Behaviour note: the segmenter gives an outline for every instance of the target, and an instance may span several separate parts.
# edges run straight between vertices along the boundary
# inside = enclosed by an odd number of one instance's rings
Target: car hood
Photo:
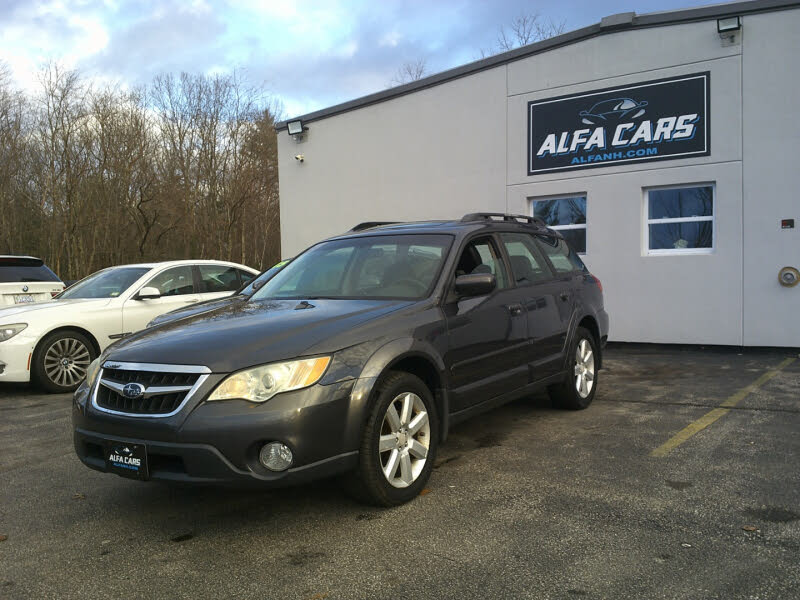
[[[235,295],[197,303],[186,307],[185,306],[158,316],[151,320],[147,327],[159,325],[164,323],[203,313],[222,307],[244,301],[246,297],[239,295]]]
[[[315,353],[332,351],[360,342],[356,328],[377,318],[410,305],[409,301],[310,299],[306,305],[303,300],[255,301],[237,303],[141,331],[115,344],[106,360],[125,362],[198,365],[206,366],[216,373],[226,373],[256,365],[294,358],[315,347]]]
[[[20,318],[34,311],[57,310],[63,310],[71,306],[82,305],[82,308],[97,307],[101,307],[112,301],[106,297],[101,299],[65,299],[46,302],[29,304],[10,307],[0,308],[0,322],[9,323],[11,318]]]

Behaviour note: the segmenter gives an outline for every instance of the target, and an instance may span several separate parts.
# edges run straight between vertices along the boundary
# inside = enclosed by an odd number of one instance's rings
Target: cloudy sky
[[[433,73],[478,59],[481,50],[495,47],[498,28],[522,13],[539,13],[541,17],[565,22],[567,31],[599,21],[605,15],[632,10],[643,13],[712,3],[706,0],[330,0],[0,0],[0,59],[9,66],[18,85],[32,91],[36,87],[36,71],[45,61],[54,60],[96,81],[128,86],[146,82],[158,73],[184,71],[209,74],[239,69],[253,84],[262,85],[283,104],[285,116],[297,115],[387,88],[403,62],[425,59],[428,71]]]

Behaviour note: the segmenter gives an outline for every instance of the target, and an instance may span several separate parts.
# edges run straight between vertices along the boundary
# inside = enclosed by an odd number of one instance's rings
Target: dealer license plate
[[[15,295],[14,300],[16,304],[29,303],[33,303],[35,298],[31,295]]]
[[[137,479],[147,479],[148,475],[148,470],[146,446],[142,444],[132,444],[110,440],[105,442],[106,471],[114,473],[126,477]]]

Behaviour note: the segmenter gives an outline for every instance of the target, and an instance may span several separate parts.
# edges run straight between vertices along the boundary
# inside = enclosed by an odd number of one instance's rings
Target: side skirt
[[[566,370],[527,385],[511,392],[487,400],[475,405],[449,415],[448,423],[448,427],[494,408],[498,407],[519,398],[541,390],[550,385],[562,382],[567,375]]]

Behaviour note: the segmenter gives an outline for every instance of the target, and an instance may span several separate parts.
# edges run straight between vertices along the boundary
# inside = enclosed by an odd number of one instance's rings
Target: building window
[[[558,230],[576,252],[582,254],[586,253],[586,195],[532,200],[533,216],[542,218],[547,225],[554,230]]]
[[[645,191],[646,214],[647,218],[645,230],[645,248],[647,253],[652,255],[667,254],[685,254],[710,253],[714,248],[714,184],[651,189]]]

